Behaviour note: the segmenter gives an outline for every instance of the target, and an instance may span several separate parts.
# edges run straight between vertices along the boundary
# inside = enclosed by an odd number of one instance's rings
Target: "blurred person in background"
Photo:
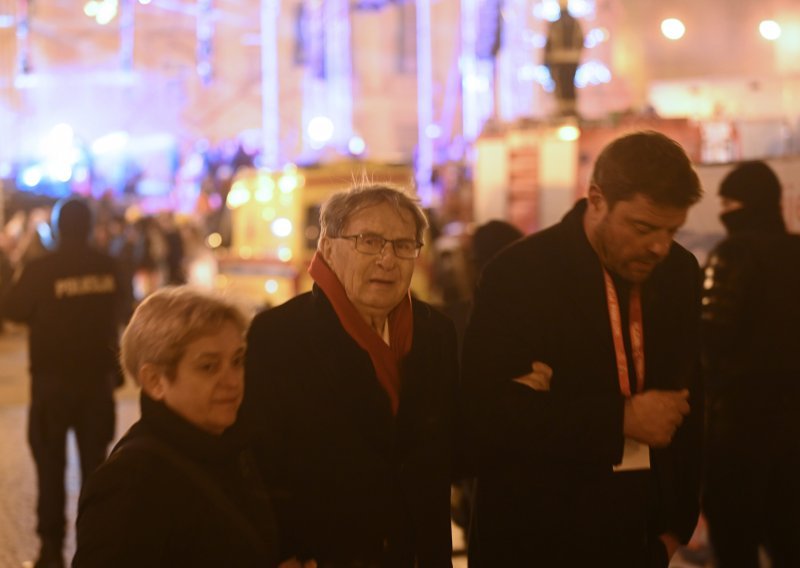
[[[52,214],[52,224],[57,244],[56,250],[30,261],[4,299],[4,313],[8,319],[27,324],[29,328],[29,365],[31,377],[31,403],[28,426],[28,437],[36,467],[38,495],[37,510],[38,519],[37,528],[42,544],[37,568],[63,566],[62,550],[65,531],[65,475],[67,431],[73,429],[76,438],[83,482],[104,459],[115,430],[115,411],[113,391],[121,379],[117,361],[119,304],[121,285],[115,262],[110,256],[91,247],[88,242],[92,227],[92,213],[85,200],[73,198],[57,202]]]
[[[17,276],[29,262],[42,256],[47,253],[52,244],[52,237],[50,223],[52,215],[52,208],[42,208],[38,207],[31,210],[27,215],[23,215],[24,219],[22,229],[17,236],[16,241],[10,256],[11,263]]]
[[[504,220],[494,219],[480,225],[475,229],[471,239],[469,254],[471,261],[471,268],[470,272],[473,276],[469,283],[473,289],[484,268],[495,255],[505,247],[524,236],[522,232],[514,225]],[[474,495],[474,477],[462,479],[453,486],[451,498],[453,520],[463,530],[466,537],[464,541],[469,542],[469,523],[471,518]],[[444,310],[456,323],[460,345],[462,344],[465,331],[472,305],[472,297],[466,304],[466,313],[458,320],[450,310]]]
[[[722,202],[721,219],[729,236],[710,254],[705,273],[703,304],[704,358],[708,374],[708,446],[704,506],[711,542],[720,567],[758,567],[760,546],[764,546],[774,568],[800,566],[800,378],[800,236],[787,233],[781,209],[781,185],[774,171],[765,163],[756,161],[739,164],[723,180],[718,191]]]
[[[335,194],[322,206],[318,248],[308,270],[314,281],[313,290],[256,316],[249,331],[246,365],[247,388],[242,409],[242,424],[247,428],[275,504],[283,554],[315,559],[325,567],[450,567],[451,561],[450,486],[452,472],[453,420],[458,370],[456,338],[452,322],[427,304],[412,297],[409,287],[428,221],[416,201],[399,189],[369,184]]]
[[[548,69],[554,84],[557,109],[557,114],[564,116],[573,116],[577,114],[577,93],[575,85],[575,77],[579,66],[584,45],[584,35],[579,21],[569,13],[567,0],[559,0],[560,11],[559,18],[549,24],[544,52],[544,64]]]
[[[487,264],[479,281],[463,349],[464,419],[478,474],[468,559],[472,568],[503,566],[613,566],[617,568],[666,567],[679,544],[690,539],[698,519],[703,399],[700,363],[700,273],[696,259],[672,239],[701,193],[700,183],[685,152],[676,142],[655,131],[631,133],[608,144],[596,160],[587,198],[581,199],[559,224],[510,244]]]
[[[234,304],[218,296],[188,287],[169,287],[158,290],[146,298],[135,311],[121,339],[121,361],[127,376],[141,386],[141,417],[120,440],[105,463],[90,477],[81,494],[77,522],[77,549],[73,564],[74,568],[93,567],[275,567],[278,563],[276,528],[269,499],[245,445],[228,429],[235,421],[244,390],[244,359],[247,318]],[[282,565],[286,568],[302,566],[294,561]]]
[[[4,297],[12,284],[14,271],[10,259],[9,253],[11,248],[10,244],[10,240],[7,236],[4,231],[0,230],[0,301]],[[2,304],[0,302],[0,335],[4,330],[4,316]]]
[[[495,219],[480,225],[475,229],[471,243],[472,257],[477,279],[487,264],[500,250],[524,236],[522,232],[517,227],[506,221]]]

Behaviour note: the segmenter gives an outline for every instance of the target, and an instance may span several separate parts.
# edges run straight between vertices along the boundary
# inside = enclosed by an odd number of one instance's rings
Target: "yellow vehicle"
[[[219,257],[217,286],[253,302],[254,307],[275,306],[311,288],[312,281],[307,273],[307,268],[316,248],[319,231],[318,217],[321,204],[333,193],[350,187],[354,182],[387,183],[407,188],[414,188],[413,168],[409,165],[348,161],[313,167],[289,166],[280,171],[245,169],[237,174],[227,198],[227,206],[231,212],[232,231],[230,248]]]

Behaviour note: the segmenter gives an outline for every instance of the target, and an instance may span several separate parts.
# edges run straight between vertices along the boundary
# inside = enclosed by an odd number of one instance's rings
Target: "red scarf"
[[[367,323],[347,296],[344,288],[336,275],[327,264],[320,254],[316,252],[309,267],[308,272],[330,301],[343,327],[362,349],[368,352],[380,384],[389,396],[393,414],[397,414],[401,384],[400,369],[401,360],[411,350],[413,330],[413,317],[410,293],[389,313],[388,320],[391,345],[387,345],[380,334]]]

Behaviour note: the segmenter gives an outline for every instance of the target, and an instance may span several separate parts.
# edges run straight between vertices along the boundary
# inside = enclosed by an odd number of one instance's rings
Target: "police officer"
[[[29,263],[4,300],[7,318],[29,325],[29,364],[32,381],[28,434],[38,478],[37,530],[42,542],[37,567],[59,567],[64,565],[62,549],[65,530],[65,488],[66,436],[69,429],[75,430],[83,480],[103,461],[114,434],[115,418],[113,391],[119,376],[117,360],[119,292],[121,286],[113,258],[92,248],[88,243],[93,221],[91,211],[85,200],[72,198],[57,203],[53,211],[51,223],[56,233],[57,249]]]

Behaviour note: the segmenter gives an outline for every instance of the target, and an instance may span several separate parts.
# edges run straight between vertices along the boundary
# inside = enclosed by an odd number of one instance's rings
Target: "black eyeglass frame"
[[[339,239],[353,240],[356,251],[363,254],[374,255],[378,255],[382,253],[387,243],[391,244],[394,255],[399,259],[413,260],[419,257],[423,243],[414,239],[387,239],[378,234],[370,233],[360,233],[355,235],[343,235],[330,238]],[[405,256],[398,253],[397,243],[405,243],[403,242],[414,243],[415,248],[413,256]],[[363,250],[364,244],[363,239],[368,237],[381,240],[380,248],[374,251],[368,250]]]

